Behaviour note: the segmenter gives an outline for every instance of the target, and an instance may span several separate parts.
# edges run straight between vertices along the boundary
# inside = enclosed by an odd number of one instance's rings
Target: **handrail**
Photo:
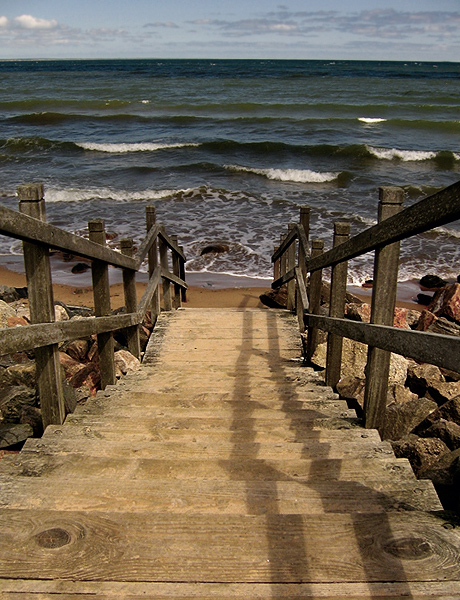
[[[17,187],[21,213],[5,207],[0,207],[0,233],[24,241],[24,261],[29,293],[29,301],[32,326],[0,329],[0,346],[2,354],[34,349],[37,364],[38,382],[44,428],[49,424],[61,424],[65,416],[58,347],[61,342],[97,334],[102,386],[115,383],[114,353],[112,331],[125,328],[129,350],[140,359],[139,328],[149,307],[151,307],[153,325],[160,312],[159,284],[163,279],[163,301],[165,311],[180,307],[186,285],[185,278],[185,255],[175,236],[169,237],[162,226],[156,222],[155,207],[147,206],[147,234],[137,252],[133,253],[132,239],[121,240],[121,253],[105,246],[105,228],[103,219],[88,222],[90,240],[77,236],[45,222],[45,202],[42,184],[30,184]],[[54,307],[48,248],[57,249],[90,259],[92,263],[93,293],[96,317],[73,321],[54,322]],[[126,314],[110,315],[110,295],[107,265],[122,267]],[[136,299],[135,275],[147,255],[149,262],[149,281],[139,304]],[[173,273],[169,271],[167,250],[172,252]],[[171,298],[170,283],[174,283],[174,297]]]
[[[399,187],[380,188],[379,223],[351,238],[343,234],[350,226],[337,222],[334,247],[324,253],[322,240],[313,240],[313,250],[310,256],[308,244],[309,230],[302,223],[302,214],[308,207],[301,208],[301,224],[290,224],[288,232],[271,258],[275,265],[275,275],[272,287],[276,289],[286,284],[295,285],[296,309],[301,333],[308,330],[303,336],[305,358],[311,360],[317,345],[317,330],[321,329],[329,333],[327,354],[326,383],[334,387],[339,380],[343,336],[367,344],[369,348],[364,411],[366,427],[376,427],[382,430],[384,423],[389,364],[391,352],[460,372],[460,338],[419,331],[396,329],[393,325],[400,241],[407,238],[460,219],[460,181],[432,195],[401,211],[403,192]],[[345,300],[347,261],[370,251],[375,251],[374,278],[371,323],[362,323],[343,318]],[[330,316],[319,315],[323,268],[332,267]],[[288,262],[286,258],[298,242],[299,249],[297,265]],[[311,273],[309,291],[306,295],[305,273]]]

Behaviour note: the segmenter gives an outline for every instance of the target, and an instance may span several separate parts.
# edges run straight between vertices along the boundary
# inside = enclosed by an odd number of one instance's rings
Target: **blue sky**
[[[353,0],[346,2],[335,0],[289,0],[285,2],[262,0],[74,0],[0,0],[0,59],[23,58],[128,58],[136,57],[165,58],[251,58],[336,59],[363,59],[460,61],[460,0]]]

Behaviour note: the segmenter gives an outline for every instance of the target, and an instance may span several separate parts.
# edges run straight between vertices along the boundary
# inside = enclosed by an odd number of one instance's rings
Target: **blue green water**
[[[15,190],[20,183],[32,181],[45,183],[48,221],[83,234],[89,218],[105,217],[107,228],[116,234],[114,244],[127,235],[143,238],[145,205],[155,203],[159,220],[171,231],[177,232],[188,256],[188,270],[270,277],[270,254],[283,226],[298,218],[298,206],[306,204],[312,206],[312,236],[331,242],[332,221],[349,218],[354,234],[375,221],[379,186],[396,185],[405,188],[407,205],[460,179],[460,64],[339,61],[115,60],[109,61],[0,61],[0,158],[2,203],[16,207]],[[457,223],[403,243],[400,276],[402,280],[432,271],[445,276],[457,275],[459,254]],[[356,283],[371,275],[371,256],[350,263],[350,278]],[[201,247],[216,240],[228,243],[231,251],[225,255],[200,257]],[[20,252],[18,243],[0,237],[0,254]]]

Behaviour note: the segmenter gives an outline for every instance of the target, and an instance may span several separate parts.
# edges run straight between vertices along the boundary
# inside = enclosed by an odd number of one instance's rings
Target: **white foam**
[[[225,165],[225,168],[233,171],[242,172],[246,172],[267,177],[268,179],[280,181],[302,183],[321,183],[333,181],[338,177],[339,173],[329,172],[324,172],[322,173],[309,170],[285,169],[258,169],[240,166],[238,165]]]
[[[199,144],[193,143],[177,143],[173,144],[151,143],[101,143],[81,142],[76,144],[78,146],[86,150],[110,153],[126,153],[152,151],[156,151],[166,149],[186,147],[194,147],[199,146]]]
[[[381,148],[378,148],[367,146],[368,151],[379,159],[390,160],[398,159],[405,162],[414,161],[420,161],[429,160],[436,157],[436,152],[428,151],[405,150]]]
[[[61,202],[82,202],[90,200],[112,200],[117,202],[136,201],[149,201],[156,200],[172,196],[178,191],[176,190],[155,190],[151,189],[136,191],[116,190],[108,188],[90,188],[86,189],[70,188],[60,189],[46,188],[46,202],[56,203]]]
[[[375,124],[388,121],[384,118],[375,118],[361,117],[357,120],[367,124]]]

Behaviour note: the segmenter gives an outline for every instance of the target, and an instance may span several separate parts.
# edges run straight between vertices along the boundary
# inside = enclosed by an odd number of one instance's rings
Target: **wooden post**
[[[186,275],[185,264],[185,260],[180,257],[179,256],[180,273],[180,277],[184,282],[185,280]],[[187,289],[185,288],[181,288],[181,298],[182,302],[186,303],[187,301]],[[183,246],[179,246],[179,250],[180,249],[183,254],[184,252]]]
[[[322,270],[320,269],[311,273],[310,277],[309,298],[309,313],[319,315],[320,313],[321,300],[322,282]],[[305,360],[310,361],[318,345],[318,332],[317,328],[308,325],[307,334],[306,355]],[[316,239],[312,241],[312,258],[315,258],[323,253],[324,248],[324,244],[323,240]]]
[[[284,252],[283,253],[280,257],[280,277],[282,277],[287,271],[287,254],[288,253]],[[280,239],[280,246],[281,246],[286,236],[281,234]]]
[[[287,309],[291,311],[295,310],[295,298],[296,294],[295,287],[295,278],[287,283]],[[294,240],[289,247],[287,251],[287,271],[289,271],[296,266],[296,241]],[[289,232],[296,227],[296,224],[292,223],[288,225]]]
[[[333,266],[331,273],[331,287],[329,316],[334,317],[343,318],[346,296],[346,291],[348,268],[348,261],[344,261]],[[335,387],[340,379],[341,373],[341,366],[343,338],[335,334],[329,333],[327,344],[326,375],[325,380],[327,385],[331,387]],[[350,224],[347,222],[334,222],[334,239],[333,243],[334,247],[348,240],[350,232]]]
[[[171,311],[172,309],[171,288],[170,283],[167,279],[163,278],[163,302],[165,311]],[[160,237],[159,239],[159,245],[160,263],[163,270],[169,271],[168,256],[168,247]]]
[[[152,277],[154,271],[158,264],[158,243],[155,239],[148,253],[148,267],[149,277]],[[154,292],[151,305],[151,315],[152,325],[154,326],[161,311],[160,304],[160,291],[158,286],[156,291]],[[146,217],[147,233],[156,223],[156,209],[154,205],[148,205],[146,208]]]
[[[173,307],[176,309],[180,308],[182,303],[181,298],[181,288],[178,284],[174,284],[174,292]],[[176,276],[180,277],[180,262],[179,257],[173,250],[172,254],[173,272]],[[172,235],[171,239],[178,248],[178,235]]]
[[[375,250],[371,319],[369,322],[384,325],[393,325],[397,286],[400,245],[400,241]],[[386,405],[391,352],[373,347],[369,347],[366,374],[366,382],[364,402],[365,428],[377,428],[382,432],[385,420]],[[379,191],[379,199],[378,218],[380,222],[401,211],[404,194],[402,188],[392,187],[382,187]]]
[[[303,228],[307,241],[309,237],[310,221],[310,206],[302,206],[300,209],[300,224]],[[298,261],[298,265],[302,273],[305,286],[307,281],[307,268],[306,263],[307,257],[299,240]],[[305,330],[304,318],[303,313],[302,304],[299,297],[300,291],[296,289],[296,306],[300,332],[303,333]]]
[[[280,258],[278,258],[274,263],[274,281],[276,281],[280,276]],[[275,246],[274,249],[274,253],[276,253],[279,248],[279,246]]]
[[[48,248],[28,242],[23,242],[24,262],[27,282],[31,324],[50,323],[55,321],[53,292]],[[53,344],[35,349],[37,383],[40,400],[43,424],[44,429],[51,424],[61,425],[65,418],[65,409],[58,344]],[[28,184],[17,187],[20,212],[45,222],[45,204],[42,184]]]
[[[92,263],[92,275],[93,289],[95,313],[96,317],[110,315],[111,311],[110,300],[110,293],[108,269],[108,264],[95,260]],[[112,332],[97,334],[97,341],[100,365],[101,381],[101,388],[104,389],[108,385],[112,385],[116,382],[114,358],[114,346]],[[89,239],[94,242],[105,245],[106,241],[104,220],[100,219],[88,221]]]
[[[127,313],[133,313],[137,311],[136,272],[128,269],[123,269],[123,280],[125,304]],[[140,349],[140,334],[138,325],[126,329],[126,335],[128,344],[128,348],[132,355],[140,360],[141,356]],[[133,241],[131,238],[121,239],[121,252],[128,256],[133,256],[134,251],[133,246]]]

